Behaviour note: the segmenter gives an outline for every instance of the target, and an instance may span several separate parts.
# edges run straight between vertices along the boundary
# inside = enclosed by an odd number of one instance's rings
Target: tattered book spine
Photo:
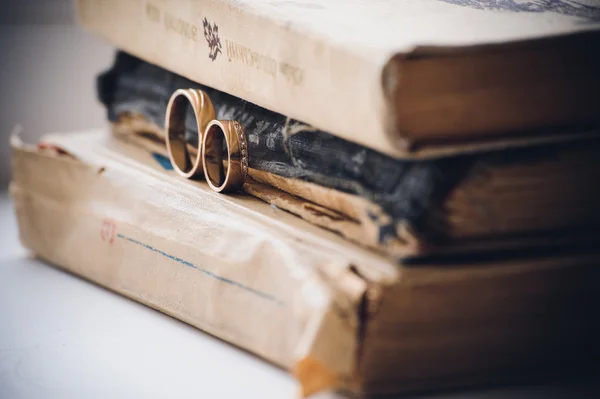
[[[398,160],[369,149],[341,139],[302,123],[225,93],[196,83],[120,51],[112,68],[98,79],[99,99],[106,105],[110,120],[118,124],[118,131],[122,133],[147,133],[146,137],[162,146],[165,108],[172,93],[178,88],[193,88],[205,90],[213,102],[218,119],[234,119],[241,123],[248,137],[250,177],[312,203],[301,210],[283,206],[280,201],[275,204],[340,233],[353,241],[395,256],[402,256],[419,252],[416,236],[421,239],[423,227],[432,208],[441,203],[448,193],[461,179],[471,162],[468,158],[413,161]],[[198,137],[193,115],[189,114],[186,123],[189,141],[196,143]],[[251,194],[266,199],[258,191],[246,190]],[[341,222],[346,227],[338,228]]]
[[[301,180],[288,178],[250,168],[249,175],[243,187],[243,191],[276,207],[292,213],[315,225],[337,233],[356,244],[370,248],[391,256],[401,258],[418,255],[423,249],[422,245],[409,228],[399,229],[397,235],[382,239],[380,222],[390,220],[377,205],[357,196],[351,195]],[[124,114],[113,125],[113,134],[119,139],[151,152],[157,161],[166,169],[172,169],[162,137],[163,131],[157,126],[147,121],[140,116]]]
[[[250,194],[304,218],[314,224],[335,231],[353,242],[395,257],[419,256],[446,251],[468,251],[529,245],[544,231],[568,229],[566,236],[574,237],[573,230],[596,225],[591,205],[599,194],[590,187],[596,187],[599,144],[594,131],[567,139],[551,138],[547,143],[503,150],[459,154],[443,158],[414,161],[394,159],[315,129],[307,125],[222,92],[196,83],[125,53],[119,53],[113,67],[98,79],[98,91],[119,136],[165,156],[163,125],[167,100],[177,88],[203,89],[211,98],[218,118],[239,120],[248,136],[250,176],[254,179],[243,188]],[[195,144],[199,138],[191,112],[186,123],[187,140]],[[526,181],[530,190],[522,190]],[[558,172],[548,174],[548,168]],[[573,188],[565,191],[566,184]]]

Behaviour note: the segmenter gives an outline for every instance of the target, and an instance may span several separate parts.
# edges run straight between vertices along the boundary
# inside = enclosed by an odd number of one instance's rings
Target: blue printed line
[[[200,267],[190,262],[174,256],[153,247],[152,246],[123,235],[121,234],[117,234],[118,238],[126,240],[130,242],[141,246],[156,253],[160,254],[165,257],[186,266],[197,270],[209,276],[218,280],[237,287],[265,299],[276,303],[280,306],[284,306],[284,302],[274,296],[252,288],[230,279],[218,275],[210,271]]]
[[[170,161],[170,159],[161,154],[154,152],[153,151],[152,155],[155,160],[163,167],[163,169],[170,171],[174,169]]]

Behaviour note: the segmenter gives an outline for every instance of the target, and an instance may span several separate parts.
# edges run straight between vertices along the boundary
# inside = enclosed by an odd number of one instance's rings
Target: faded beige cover
[[[107,39],[125,51],[191,79],[310,124],[349,140],[393,156],[402,156],[400,137],[386,125],[389,113],[386,108],[382,84],[384,67],[397,53],[408,54],[428,46],[451,47],[484,45],[537,38],[598,28],[600,24],[556,12],[514,12],[461,6],[438,0],[313,0],[291,1],[250,0],[76,0],[79,20],[83,26]],[[209,39],[205,38],[204,21],[213,28],[218,25],[218,34],[207,32]],[[571,7],[582,6],[585,2],[569,1]]]
[[[598,294],[598,255],[582,254],[545,259],[532,257],[475,264],[445,264],[397,265],[279,209],[244,194],[223,195],[212,192],[203,182],[191,182],[164,170],[149,152],[112,138],[108,131],[96,131],[46,136],[36,149],[13,140],[13,180],[11,185],[22,243],[42,258],[62,268],[161,311],[291,370],[299,380],[304,395],[337,386],[360,393],[401,392],[486,383],[522,378],[541,364],[573,366],[567,359],[582,361],[597,336],[599,326],[589,323]]]
[[[246,195],[226,196],[212,192],[205,183],[179,179],[165,171],[148,153],[117,141],[106,130],[89,133],[50,135],[43,139],[44,145],[57,146],[75,158],[44,153],[14,140],[13,161],[14,172],[11,192],[15,200],[21,238],[25,246],[34,250],[41,258],[246,349],[287,369],[292,369],[307,359],[336,376],[336,384],[344,384],[352,379],[358,342],[358,308],[367,286],[351,268],[374,281],[389,282],[396,278],[397,268],[383,258],[349,244],[338,236],[314,226],[292,215]],[[303,381],[303,390],[315,384],[312,371]]]

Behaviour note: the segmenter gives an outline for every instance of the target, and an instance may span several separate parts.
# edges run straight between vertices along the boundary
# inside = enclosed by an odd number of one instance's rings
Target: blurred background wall
[[[23,129],[21,135],[24,141],[34,143],[44,133],[60,131],[72,131],[105,126],[105,114],[101,105],[97,102],[94,88],[96,75],[111,64],[114,53],[114,48],[89,34],[76,25],[71,0],[0,0],[0,193],[5,190],[10,179],[10,156],[9,137],[15,126],[21,125]]]

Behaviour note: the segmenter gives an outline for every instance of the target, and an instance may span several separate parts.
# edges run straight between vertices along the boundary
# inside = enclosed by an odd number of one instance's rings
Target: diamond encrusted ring
[[[248,146],[243,128],[237,121],[229,120],[213,120],[207,126],[203,136],[202,153],[202,159],[205,178],[212,189],[217,192],[231,192],[240,189],[243,185],[246,179],[248,172]]]

